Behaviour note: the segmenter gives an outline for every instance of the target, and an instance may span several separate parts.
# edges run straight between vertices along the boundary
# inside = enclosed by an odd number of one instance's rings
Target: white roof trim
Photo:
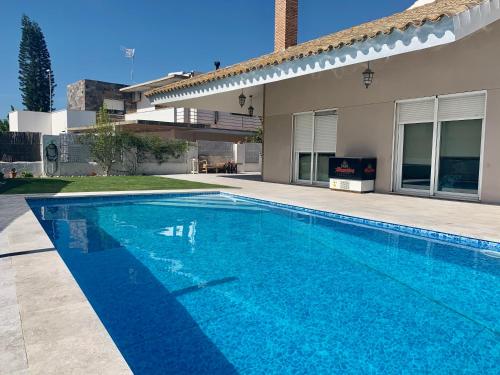
[[[155,94],[149,97],[150,101],[154,105],[164,104],[203,97],[265,84],[306,75],[389,57],[451,43],[466,36],[495,21],[500,19],[500,0],[489,0],[471,9],[453,17],[445,17],[441,21],[433,23],[425,23],[419,27],[413,26],[404,31],[396,30],[388,35],[380,35],[374,38],[348,46],[295,60],[285,62],[275,66],[270,66],[251,72],[165,93]]]
[[[488,0],[472,8],[468,11],[463,12],[453,17],[454,28],[456,37],[457,40],[471,34],[500,19],[500,0]]]

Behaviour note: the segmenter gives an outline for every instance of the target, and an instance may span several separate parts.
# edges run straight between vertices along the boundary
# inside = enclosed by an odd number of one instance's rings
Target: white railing
[[[126,114],[126,120],[150,120],[170,122],[195,124],[204,125],[217,129],[243,130],[250,131],[255,131],[262,126],[260,117],[252,117],[248,115],[197,109],[183,108],[167,108],[163,109],[157,109],[149,111],[130,113]]]
[[[213,128],[226,129],[241,130],[256,131],[261,126],[261,122],[260,118],[243,115],[224,112],[209,111],[205,110],[189,109],[189,122],[192,123],[208,125]]]

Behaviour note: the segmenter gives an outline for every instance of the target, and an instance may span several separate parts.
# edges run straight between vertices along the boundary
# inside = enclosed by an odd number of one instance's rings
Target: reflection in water
[[[303,373],[311,368],[317,373],[460,373],[494,373],[499,357],[500,292],[497,287],[500,274],[500,259],[483,252],[291,211],[268,208],[218,197],[199,196],[186,198],[158,198],[156,204],[114,204],[62,206],[45,210],[34,210],[118,347],[136,374],[160,374]]]

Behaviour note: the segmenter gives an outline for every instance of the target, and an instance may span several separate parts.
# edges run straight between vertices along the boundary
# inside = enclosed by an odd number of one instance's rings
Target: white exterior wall
[[[9,125],[9,131],[14,132],[18,132],[19,130],[19,119],[18,112],[16,111],[12,112],[11,111],[8,115]]]
[[[234,160],[238,165],[238,172],[261,172],[261,158],[259,155],[259,160],[257,163],[253,162],[247,162],[246,157],[246,149],[247,145],[248,144],[244,143],[240,144],[233,144],[234,156]]]
[[[96,113],[92,111],[61,110],[50,113],[44,112],[20,111],[16,111],[9,113],[9,130],[19,132],[39,132],[48,135],[56,135],[67,131],[68,128],[74,128],[96,124]]]
[[[39,132],[43,134],[52,134],[52,117],[50,113],[43,112],[21,111],[17,111],[9,113],[9,130],[19,132]]]
[[[51,116],[51,129],[52,129],[50,134],[59,134],[63,132],[66,132],[68,126],[67,119],[67,111],[65,110],[60,110],[62,111],[57,111],[52,113]]]
[[[168,108],[155,110],[153,106],[149,111],[144,110],[144,109],[135,113],[129,113],[125,115],[125,121],[140,120],[160,121],[169,122],[175,122],[175,108]]]
[[[144,94],[145,93],[141,93],[141,99],[140,101],[136,103],[137,112],[148,111],[150,111],[155,109],[154,105],[152,105],[150,101]]]

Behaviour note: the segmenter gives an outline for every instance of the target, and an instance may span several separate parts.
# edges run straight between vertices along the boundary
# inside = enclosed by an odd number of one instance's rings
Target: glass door
[[[293,163],[294,167],[293,176],[293,181],[297,183],[303,183],[308,184],[312,183],[313,153],[313,144],[314,118],[313,113],[305,113],[301,114],[294,115],[294,140]]]
[[[335,155],[336,147],[337,125],[337,112],[333,110],[300,114],[294,115],[294,124],[293,181],[299,183],[327,185],[329,181],[328,171],[329,165],[329,158]]]
[[[429,123],[400,124],[401,153],[400,178],[399,188],[402,190],[414,190],[417,192],[423,192],[430,193],[431,189],[432,171],[433,128],[433,122]]]
[[[440,136],[437,181],[437,193],[444,194],[451,194],[458,195],[467,194],[477,195],[479,190],[480,159],[481,151],[482,120],[476,118],[475,120],[445,121],[439,123],[439,132]]]
[[[480,197],[482,138],[486,99],[486,93],[471,93],[447,95],[399,102],[397,106],[397,147],[395,171],[395,190],[408,193],[471,199],[479,199]]]
[[[315,153],[314,156],[315,156],[314,181],[319,184],[329,184],[329,158],[335,156],[335,153]]]
[[[298,182],[302,182],[309,183],[311,180],[311,170],[312,154],[309,152],[301,152],[297,153],[298,162],[297,171],[297,180]]]

